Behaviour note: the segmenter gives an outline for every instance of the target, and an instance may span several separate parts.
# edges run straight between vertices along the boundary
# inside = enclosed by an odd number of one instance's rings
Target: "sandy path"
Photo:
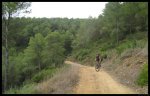
[[[102,69],[98,72],[95,71],[94,67],[85,66],[75,63],[68,61],[66,61],[67,64],[71,64],[77,67],[79,67],[79,74],[80,72],[79,76],[79,80],[78,84],[74,89],[74,93],[81,94],[138,94],[135,91],[119,83],[112,78],[109,74],[104,71],[104,69]]]

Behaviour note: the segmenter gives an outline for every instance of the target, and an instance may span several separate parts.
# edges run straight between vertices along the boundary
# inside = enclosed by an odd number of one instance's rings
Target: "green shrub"
[[[56,72],[57,68],[48,68],[50,69],[45,69],[41,71],[37,74],[33,76],[32,81],[37,83],[43,80],[44,79],[52,77],[55,72]]]
[[[148,64],[144,64],[142,69],[140,73],[136,82],[138,85],[143,86],[148,84]]]
[[[42,79],[43,81],[44,74],[40,73],[36,75],[32,78],[33,83],[34,82],[38,82],[37,83],[41,81]]]
[[[107,51],[101,51],[99,52],[102,58],[105,59],[107,58]]]
[[[80,50],[79,50],[76,52],[74,56],[75,58],[76,59],[80,61],[81,61],[86,58],[87,54],[89,54],[90,50],[88,49],[82,49]]]
[[[37,84],[31,83],[29,84],[27,84],[23,86],[23,87],[18,90],[18,94],[35,94],[35,85]]]
[[[131,41],[127,40],[124,40],[123,42],[116,47],[117,52],[119,55],[126,49],[131,48],[135,48],[136,44],[137,43],[133,40]]]
[[[18,90],[14,88],[11,88],[4,93],[5,94],[15,94],[19,91]]]
[[[143,39],[145,38],[147,34],[144,32],[138,32],[134,34],[134,38],[138,40]]]
[[[100,45],[101,47],[101,51],[105,51],[109,49],[111,49],[115,47],[115,44],[113,43],[107,42],[109,43],[104,42],[106,43]]]
[[[139,40],[136,41],[136,47],[144,48],[147,41],[146,37],[145,39]]]
[[[50,66],[46,69],[41,70],[41,71],[34,76],[31,80],[26,80],[23,85],[19,88],[20,87],[16,88],[11,88],[4,93],[5,94],[38,94],[37,90],[35,88],[37,84],[38,83],[34,83],[33,81],[38,82],[44,79],[49,78],[55,74],[57,73],[55,72],[59,72],[57,71],[62,72],[64,69],[65,71],[67,67],[68,68],[72,65],[66,64],[65,63],[62,67],[58,68],[52,67]]]
[[[10,88],[7,92],[6,90],[5,94],[34,94],[35,92],[35,87],[34,89],[35,85],[34,83],[29,83],[31,84],[26,84],[24,85],[20,88]]]
[[[76,59],[77,59],[79,55],[79,51],[77,51],[73,53],[73,57]]]

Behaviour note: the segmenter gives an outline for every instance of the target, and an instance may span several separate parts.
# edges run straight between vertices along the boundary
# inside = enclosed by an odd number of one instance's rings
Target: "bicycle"
[[[95,65],[95,70],[98,72],[100,70],[101,66],[101,64],[97,62]]]

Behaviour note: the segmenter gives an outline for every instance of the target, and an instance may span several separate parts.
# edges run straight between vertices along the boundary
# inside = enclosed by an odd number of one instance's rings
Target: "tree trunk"
[[[8,19],[4,18],[3,18],[5,25],[5,76],[4,85],[4,89],[5,91],[8,87],[8,84],[7,86],[8,82],[8,72],[9,60],[9,56],[8,43],[8,28],[10,20],[11,15],[12,14],[8,13]]]
[[[118,32],[118,18],[116,18],[116,25],[117,37],[117,46],[118,44],[118,40],[119,39],[118,35],[119,37]]]
[[[40,58],[38,64],[39,62],[39,70],[40,72],[41,68]]]
[[[40,52],[38,49],[38,62],[39,72],[41,69],[41,57],[39,52]]]
[[[132,29],[131,31],[132,25],[130,21],[130,34],[132,34]]]
[[[8,48],[8,39],[7,41],[8,37],[7,39],[8,31],[7,24],[5,22],[6,26],[6,27],[5,31],[6,29],[5,34],[5,75],[4,86],[4,90],[8,89],[7,88],[7,84],[8,74],[8,67],[9,63],[8,59],[9,61]]]

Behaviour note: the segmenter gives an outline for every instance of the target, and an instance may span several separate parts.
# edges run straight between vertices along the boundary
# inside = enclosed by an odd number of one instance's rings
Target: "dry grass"
[[[74,66],[69,65],[69,66],[70,67],[66,68],[60,72],[50,79],[41,83],[40,82],[36,88],[36,93],[41,94],[67,94],[72,93],[73,88],[76,84],[78,80],[79,76],[78,78],[78,68]]]
[[[143,64],[147,63],[148,61],[148,48],[146,44],[144,48],[142,48],[128,49],[122,53],[120,57],[116,57],[115,55],[116,55],[115,53],[113,57],[112,55],[112,58],[102,64],[103,68],[107,70],[108,72],[118,78],[116,79],[120,81],[119,82],[135,89],[136,89],[137,92],[146,94],[148,93],[148,89],[147,86],[145,86],[141,88],[141,87],[136,85],[135,82],[136,81],[141,69],[142,69]]]
[[[142,51],[143,56],[147,57],[148,55],[148,41]]]
[[[123,60],[123,59],[131,57],[134,49],[128,49],[126,50],[121,54],[120,59]]]

